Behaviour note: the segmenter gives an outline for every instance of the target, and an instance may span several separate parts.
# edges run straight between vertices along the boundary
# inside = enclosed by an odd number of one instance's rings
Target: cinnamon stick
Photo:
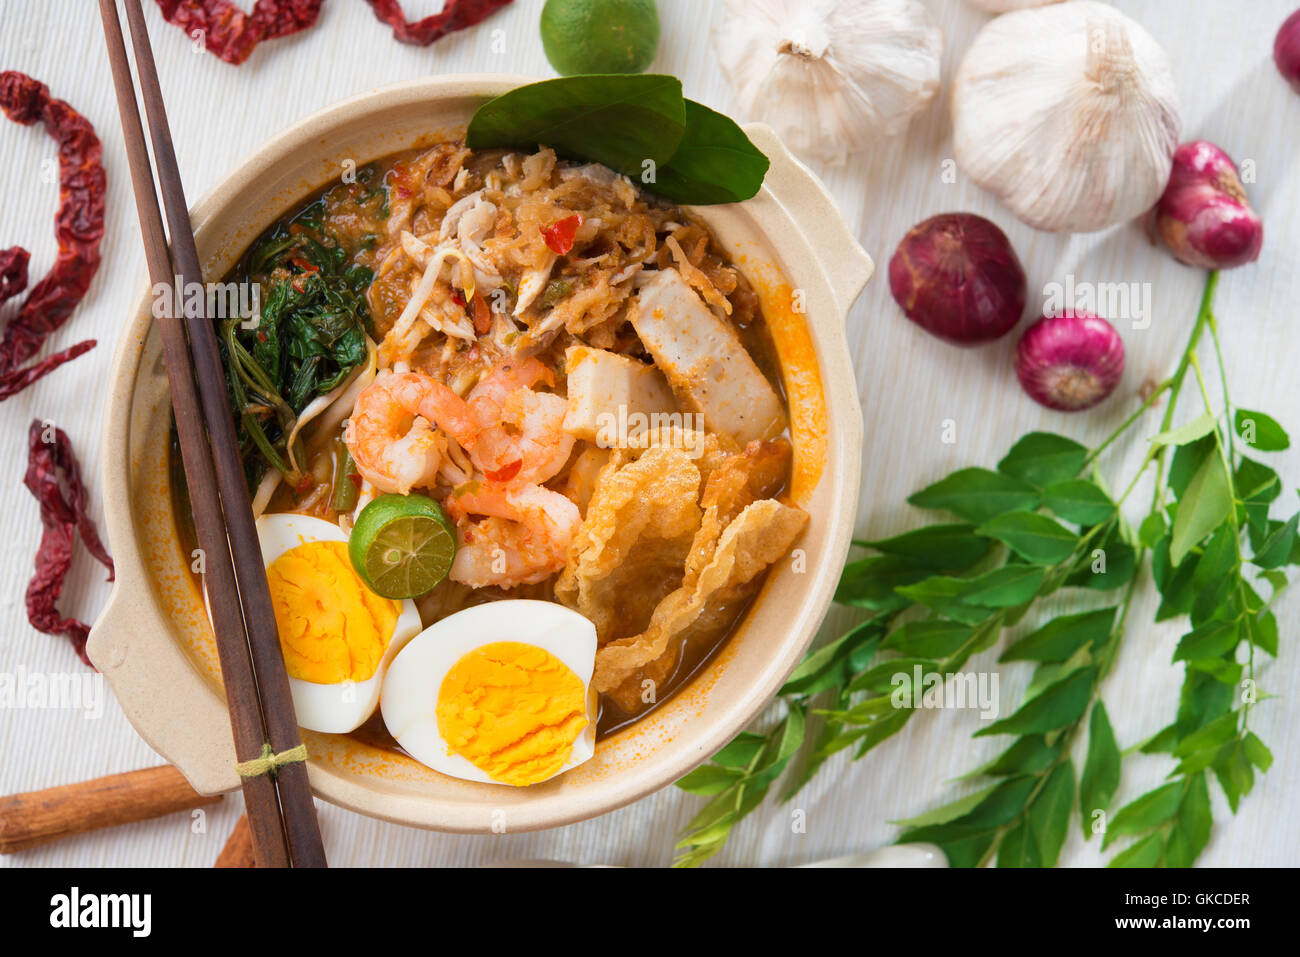
[[[217,868],[251,868],[256,867],[248,819],[246,815],[241,815],[234,829],[216,860],[213,866]]]
[[[219,802],[222,795],[203,795],[193,790],[175,766],[164,766],[107,776],[84,782],[0,798],[0,854],[9,854],[62,838],[95,830],[154,818]]]

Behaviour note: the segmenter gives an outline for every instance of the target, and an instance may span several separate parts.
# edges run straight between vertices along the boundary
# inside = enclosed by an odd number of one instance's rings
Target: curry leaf
[[[998,471],[1037,486],[1043,486],[1074,478],[1087,460],[1088,450],[1077,442],[1064,436],[1043,432],[1033,432],[1022,437],[998,464]]]
[[[1052,770],[1029,808],[1027,819],[1043,866],[1055,866],[1067,834],[1075,793],[1075,781],[1073,764],[1067,759]]]
[[[1165,822],[1176,814],[1182,799],[1183,785],[1181,781],[1173,781],[1141,796],[1118,811],[1107,826],[1103,842],[1103,850],[1115,840],[1123,836],[1143,833]]]
[[[1180,427],[1159,434],[1151,438],[1151,442],[1158,445],[1180,446],[1190,444],[1210,433],[1215,428],[1216,418],[1211,413],[1206,412]]]
[[[911,504],[924,508],[949,511],[971,522],[983,522],[1010,510],[1035,508],[1039,500],[1038,493],[1031,485],[1016,478],[979,468],[968,468],[960,470],[912,495],[908,500]]]
[[[1088,749],[1079,789],[1079,805],[1084,837],[1088,840],[1093,832],[1094,814],[1099,811],[1106,812],[1119,784],[1121,756],[1104,704],[1099,699],[1093,707],[1089,722]]]
[[[1237,433],[1249,444],[1259,451],[1281,451],[1290,447],[1290,440],[1285,430],[1271,417],[1263,413],[1239,408],[1235,413],[1234,422]]]
[[[1163,851],[1163,843],[1161,835],[1157,833],[1148,836],[1128,847],[1114,858],[1107,866],[1118,868],[1149,868],[1154,867],[1160,862]]]
[[[1075,479],[1053,484],[1043,491],[1043,504],[1061,518],[1083,525],[1095,525],[1104,522],[1115,514],[1116,506],[1105,493],[1095,483],[1080,479]]]
[[[979,533],[998,539],[1027,561],[1047,565],[1059,563],[1071,555],[1077,542],[1077,536],[1058,523],[1038,513],[1025,510],[1017,510],[995,516],[977,529]]]
[[[966,603],[990,607],[1012,607],[1029,601],[1036,595],[1044,580],[1045,572],[1041,567],[1021,564],[1008,564],[969,581],[963,597]]]
[[[1180,497],[1178,510],[1173,526],[1170,547],[1170,560],[1174,566],[1179,565],[1191,549],[1228,518],[1233,507],[1233,499],[1226,470],[1220,457],[1216,454],[1207,455],[1190,481],[1184,494]]]
[[[1090,643],[1098,643],[1104,640],[1110,632],[1117,608],[1113,606],[1104,609],[1057,617],[1018,641],[1005,651],[999,661],[1027,660],[1049,662],[1058,662],[1067,660],[1079,649]]]
[[[1078,720],[1087,708],[1097,671],[1096,667],[1088,667],[1077,671],[1024,704],[1016,713],[976,732],[976,737],[997,734],[1025,734],[1050,731],[1067,726]]]
[[[975,534],[974,526],[966,523],[928,525],[887,539],[859,543],[881,552],[900,556],[937,571],[961,571],[977,563],[987,555],[993,545],[988,539]]]

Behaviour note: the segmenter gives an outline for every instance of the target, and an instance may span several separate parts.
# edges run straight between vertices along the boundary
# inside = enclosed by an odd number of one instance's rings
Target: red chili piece
[[[407,21],[399,0],[367,0],[373,9],[377,18],[391,26],[395,37],[399,42],[420,46],[427,46],[446,35],[477,24],[499,9],[509,4],[513,0],[447,0],[441,12],[414,22]]]
[[[311,27],[316,23],[323,0],[257,0],[251,12],[246,12],[229,0],[156,0],[165,19],[181,28],[190,37],[199,32],[207,50],[233,66],[243,63],[261,41],[286,36]]]
[[[478,335],[484,335],[491,330],[491,311],[486,301],[480,292],[476,290],[473,299],[473,323],[475,331]]]
[[[582,225],[583,221],[582,215],[576,213],[560,220],[548,227],[539,228],[547,246],[558,255],[564,255],[571,251],[578,228]]]
[[[490,481],[502,483],[511,481],[518,475],[522,467],[522,460],[517,460],[494,471],[485,471],[484,474]]]
[[[17,367],[38,352],[45,339],[65,322],[84,295],[100,263],[99,246],[104,230],[105,174],[101,162],[102,148],[91,124],[64,101],[52,98],[46,85],[16,71],[0,72],[0,108],[13,121],[28,126],[40,120],[58,145],[60,174],[60,202],[54,227],[59,249],[54,267],[31,289],[18,315],[9,323],[0,342],[0,400],[7,398],[74,356],[79,355],[95,345],[93,339],[23,370]],[[0,253],[0,302],[25,287],[27,252],[16,247]]]
[[[87,512],[87,494],[69,438],[63,431],[35,419],[29,428],[29,458],[24,483],[38,501],[44,530],[35,560],[35,572],[26,591],[26,606],[29,620],[33,627],[47,634],[61,634],[68,637],[82,660],[90,664],[85,652],[89,626],[76,619],[63,617],[55,607],[73,558],[75,539],[78,532],[86,549],[109,570],[109,581],[113,579],[114,566]]]

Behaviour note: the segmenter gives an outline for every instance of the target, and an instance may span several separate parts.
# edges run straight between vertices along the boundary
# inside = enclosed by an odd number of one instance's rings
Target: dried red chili
[[[165,19],[183,29],[187,35],[193,37],[198,33],[207,50],[233,66],[243,63],[261,41],[286,36],[311,27],[316,23],[323,0],[257,0],[251,12],[246,12],[229,0],[156,0]]]
[[[81,659],[89,664],[84,648],[90,627],[75,618],[64,618],[55,607],[71,565],[77,533],[89,552],[109,570],[109,580],[113,580],[114,566],[87,511],[87,494],[69,438],[63,431],[36,419],[29,428],[29,457],[24,483],[38,501],[44,530],[35,560],[35,572],[28,586],[25,598],[28,617],[32,626],[45,633],[67,635]]]
[[[65,322],[84,295],[100,263],[99,246],[104,230],[105,174],[101,162],[102,148],[91,124],[64,101],[52,98],[46,85],[16,71],[0,72],[0,108],[13,121],[28,126],[39,120],[58,145],[60,176],[60,201],[54,229],[59,248],[54,266],[30,291],[18,315],[9,323],[0,342],[0,399],[8,397],[71,358],[88,350],[95,344],[91,340],[23,370],[17,367],[38,352],[45,339]],[[5,299],[25,286],[27,252],[16,247],[1,254]]]
[[[97,344],[97,339],[84,341],[21,369],[12,372],[0,377],[0,402],[18,393],[63,364],[87,352]]]
[[[26,288],[28,279],[27,269],[29,254],[24,248],[16,246],[0,251],[0,305]]]
[[[399,42],[421,46],[429,45],[447,34],[475,25],[497,10],[509,4],[513,0],[447,0],[442,11],[414,22],[407,21],[399,0],[367,0],[373,9],[377,18],[391,26],[395,37]]]
[[[582,225],[583,221],[582,215],[576,213],[558,221],[547,227],[539,227],[541,233],[547,246],[558,255],[564,255],[571,251],[578,228]]]

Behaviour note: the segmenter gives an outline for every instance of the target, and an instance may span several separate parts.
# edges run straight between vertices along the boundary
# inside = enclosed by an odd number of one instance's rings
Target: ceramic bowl
[[[319,798],[364,814],[408,825],[457,832],[517,831],[562,825],[606,813],[665,786],[707,759],[760,713],[806,650],[826,613],[849,546],[860,475],[862,417],[844,334],[846,314],[874,268],[818,180],[761,124],[745,130],[772,161],[762,192],[748,202],[696,209],[758,291],[781,358],[791,413],[794,466],[790,495],[812,518],[792,557],[773,568],[746,618],[724,647],[692,681],[643,720],[601,742],[594,760],[556,779],[523,790],[444,777],[401,754],[362,744],[353,738],[305,732],[311,784]],[[177,528],[168,464],[170,407],[159,336],[151,324],[149,290],[134,303],[115,355],[104,425],[103,476],[107,529],[118,571],[114,592],[90,635],[89,652],[139,733],[202,793],[232,790],[239,785],[215,647],[199,588]],[[292,206],[350,169],[391,154],[460,135],[479,103],[530,80],[519,77],[475,75],[428,78],[379,89],[332,105],[285,130],[243,162],[191,211],[200,255],[207,277],[224,276],[255,237]]]

